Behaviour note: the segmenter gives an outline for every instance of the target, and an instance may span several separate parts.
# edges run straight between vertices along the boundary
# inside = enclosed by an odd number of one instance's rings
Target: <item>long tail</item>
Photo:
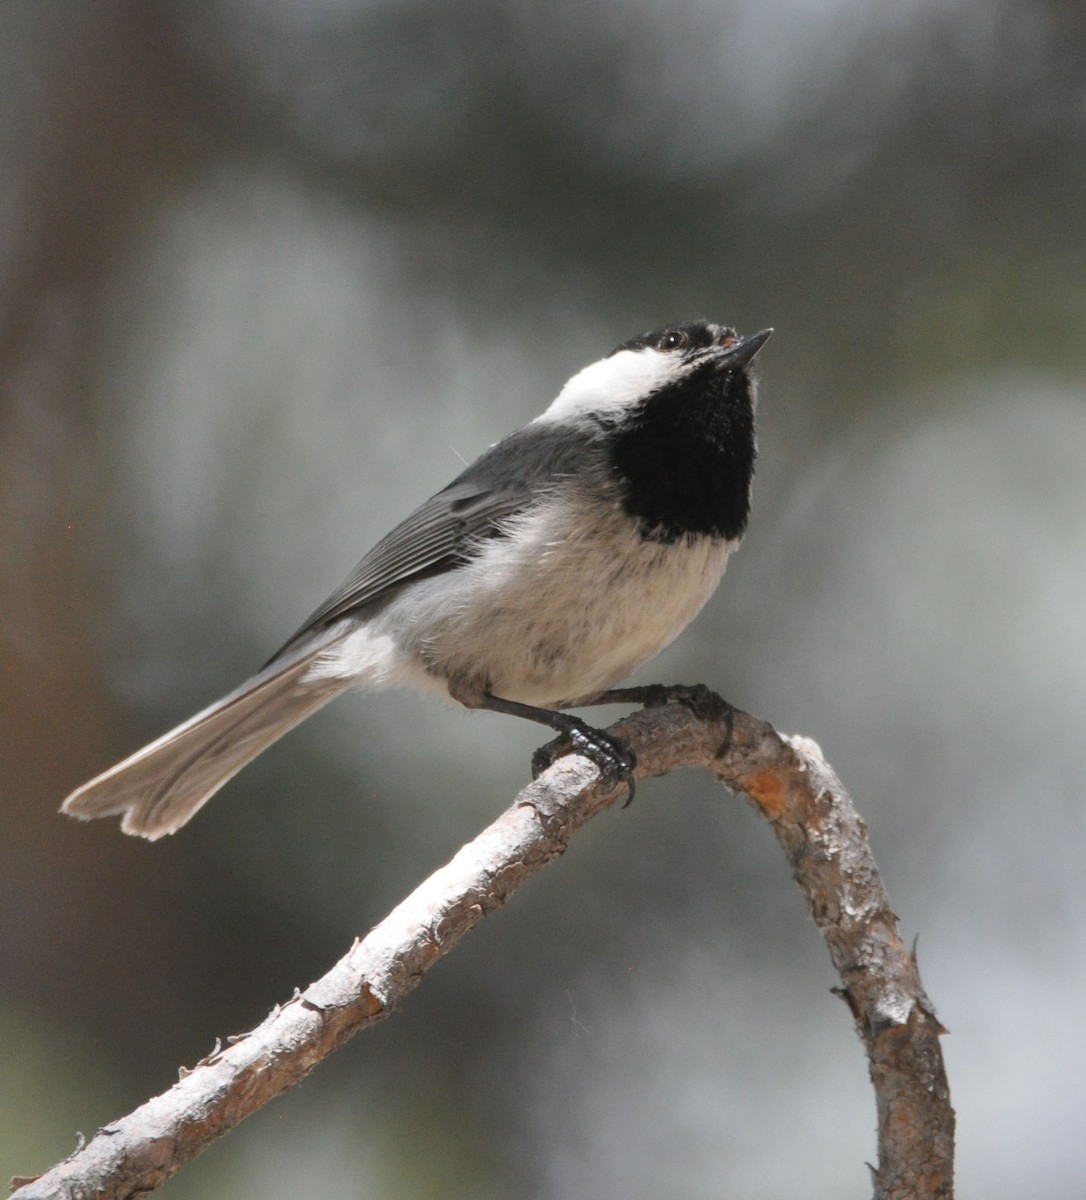
[[[123,813],[122,831],[154,840],[177,831],[232,777],[271,744],[349,685],[342,679],[304,680],[313,660],[329,649],[327,640],[281,662],[274,662],[234,691],[69,795],[60,811],[85,820]]]

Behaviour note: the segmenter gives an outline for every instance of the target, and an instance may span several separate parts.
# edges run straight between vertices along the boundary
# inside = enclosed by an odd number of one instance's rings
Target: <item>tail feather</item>
[[[237,689],[72,793],[63,803],[61,812],[89,820],[123,813],[122,831],[155,840],[182,827],[222,786],[268,746],[347,687],[345,680],[333,678],[304,680],[313,660],[328,649],[327,641],[281,663],[270,665]]]

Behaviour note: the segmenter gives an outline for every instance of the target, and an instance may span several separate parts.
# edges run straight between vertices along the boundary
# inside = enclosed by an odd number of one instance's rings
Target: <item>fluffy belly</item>
[[[385,611],[382,627],[423,631],[400,644],[431,681],[443,680],[456,698],[470,704],[484,691],[532,705],[553,707],[591,698],[615,684],[673,640],[696,615],[716,587],[735,543],[704,537],[667,544],[644,539],[627,517],[616,510],[587,534],[573,519],[524,517],[513,539],[494,539],[471,564],[413,587]]]

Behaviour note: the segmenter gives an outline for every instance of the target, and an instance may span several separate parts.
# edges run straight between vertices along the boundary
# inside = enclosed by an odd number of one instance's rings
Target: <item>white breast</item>
[[[667,645],[695,617],[714,590],[737,543],[703,537],[667,544],[645,540],[617,504],[588,530],[579,518],[583,506],[552,502],[516,521],[515,536],[488,541],[470,565],[410,586],[368,625],[349,638],[322,671],[363,676],[373,682],[411,682],[428,688],[439,682],[468,704],[483,691],[528,704],[553,707],[591,698],[618,682]],[[394,641],[397,655],[380,654],[380,670],[374,672],[373,649],[379,640],[384,648]]]

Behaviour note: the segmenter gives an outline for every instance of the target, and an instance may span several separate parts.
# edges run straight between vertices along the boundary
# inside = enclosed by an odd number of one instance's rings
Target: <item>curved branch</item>
[[[509,809],[407,898],[318,981],[273,1011],[258,1027],[214,1051],[165,1092],[103,1129],[71,1157],[13,1192],[19,1200],[137,1197],[153,1189],[262,1105],[299,1082],[328,1054],[397,1007],[444,953],[536,871],[563,852],[571,835],[592,816],[625,794],[625,786],[607,786],[587,759],[568,755],[523,790]],[[942,1031],[921,984],[915,958],[901,941],[859,815],[813,741],[787,737],[699,689],[686,703],[644,709],[614,726],[613,732],[630,739],[638,757],[637,776],[660,775],[680,766],[709,768],[731,789],[746,796],[775,830],[827,944],[868,1056],[878,1109],[879,1165],[874,1174],[876,1200],[948,1199],[952,1193],[953,1117],[938,1038]]]

